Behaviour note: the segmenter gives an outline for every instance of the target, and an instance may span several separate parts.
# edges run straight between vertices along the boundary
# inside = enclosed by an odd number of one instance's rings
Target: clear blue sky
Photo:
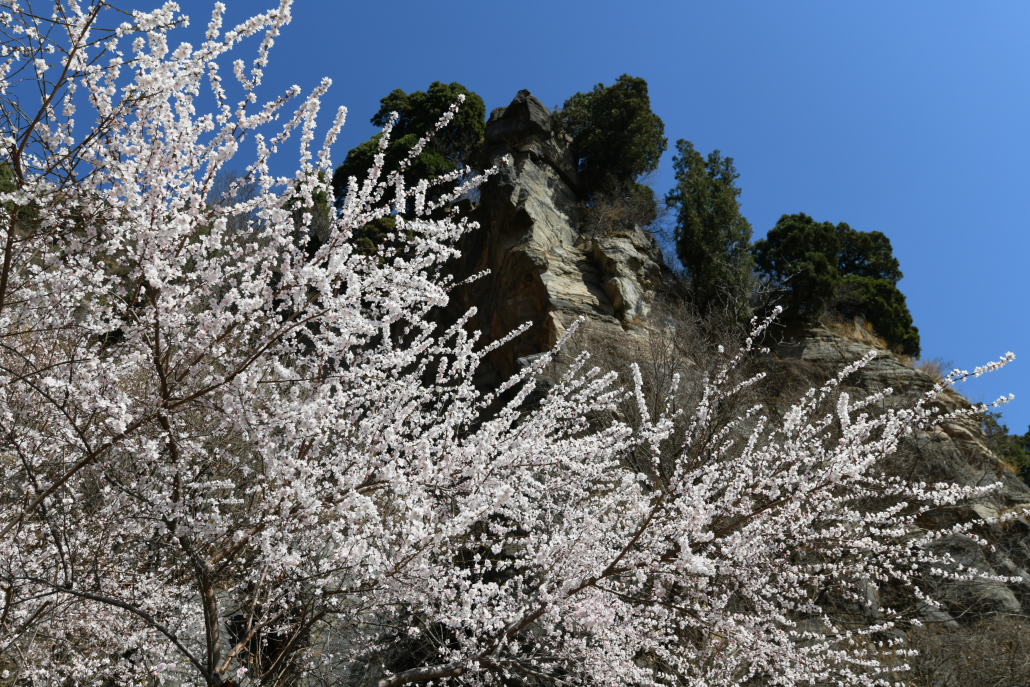
[[[323,111],[326,125],[338,104],[349,107],[348,124],[333,153],[336,161],[375,131],[367,121],[389,90],[423,90],[434,80],[459,82],[482,96],[488,109],[505,105],[524,87],[549,106],[626,73],[648,80],[653,110],[663,118],[670,143],[685,137],[704,153],[716,148],[736,160],[743,211],[760,239],[783,213],[805,212],[820,221],[848,222],[854,229],[883,231],[891,240],[905,276],[900,284],[921,334],[924,358],[941,357],[969,370],[1010,350],[1018,357],[1009,367],[960,388],[975,401],[1012,393],[1017,399],[1003,410],[1006,424],[1022,434],[1030,423],[1030,284],[1027,267],[1030,233],[1030,2],[875,2],[545,2],[363,2],[295,0],[292,20],[273,49],[262,96],[269,98],[294,82],[309,91],[325,75],[334,81]],[[188,0],[179,3],[194,21],[180,36],[198,44],[213,2]],[[226,0],[228,24],[275,5],[274,0]],[[655,189],[662,194],[672,185],[671,155],[666,154]],[[253,41],[238,56],[251,60]],[[131,0],[129,7],[152,7],[142,0]]]

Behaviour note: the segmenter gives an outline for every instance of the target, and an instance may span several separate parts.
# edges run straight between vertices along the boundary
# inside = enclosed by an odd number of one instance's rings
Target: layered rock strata
[[[636,330],[643,324],[655,295],[671,288],[675,283],[654,237],[639,227],[628,225],[616,233],[592,236],[582,232],[584,208],[576,166],[568,141],[553,132],[551,114],[539,100],[523,89],[508,106],[494,109],[486,126],[486,151],[489,165],[498,167],[500,171],[482,188],[480,201],[474,217],[482,226],[463,240],[460,273],[466,276],[489,269],[489,275],[464,288],[458,296],[461,308],[477,307],[474,328],[496,340],[527,322],[531,327],[515,341],[495,352],[479,375],[484,385],[506,378],[518,370],[517,360],[551,350],[572,324],[582,317],[581,336],[625,337],[629,346],[640,345]]]
[[[989,496],[927,514],[921,523],[926,530],[942,530],[957,523],[982,519],[986,521],[1030,511],[1030,489],[1005,463],[994,456],[977,421],[967,416],[945,421],[929,430],[915,430],[902,446],[895,463],[904,468],[908,480],[927,483],[950,482],[969,487],[1001,485]],[[936,553],[949,553],[956,564],[952,570],[973,569],[992,575],[1011,578],[1008,583],[977,579],[958,582],[927,580],[928,593],[943,604],[940,609],[920,605],[917,615],[925,622],[954,625],[957,620],[968,620],[994,614],[1030,616],[1030,519],[1020,516],[1001,523],[990,523],[977,528],[974,533],[990,545],[982,546],[969,536],[955,534],[942,536],[928,547]],[[770,368],[778,374],[827,379],[843,367],[875,350],[878,356],[845,381],[844,388],[858,398],[891,389],[882,407],[911,407],[937,384],[935,379],[876,346],[875,341],[858,330],[846,336],[820,325],[787,333],[774,350]],[[952,389],[947,389],[931,403],[943,416],[970,406],[970,402]]]

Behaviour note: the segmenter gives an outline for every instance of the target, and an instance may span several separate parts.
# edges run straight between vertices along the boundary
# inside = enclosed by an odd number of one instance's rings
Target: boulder
[[[1015,615],[1022,611],[1021,604],[1007,583],[985,578],[980,574],[996,577],[1000,575],[988,562],[982,546],[966,535],[950,535],[939,538],[926,548],[934,553],[951,559],[953,563],[944,567],[950,573],[963,579],[937,579],[929,591],[937,600],[945,603],[953,616],[965,614],[1002,614]]]

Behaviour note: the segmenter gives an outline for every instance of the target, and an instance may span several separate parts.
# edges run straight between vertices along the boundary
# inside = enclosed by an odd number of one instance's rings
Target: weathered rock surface
[[[952,535],[941,538],[926,548],[937,554],[947,554],[955,561],[954,565],[947,566],[948,571],[969,579],[940,581],[931,591],[938,600],[943,602],[954,612],[1019,614],[1022,609],[1019,601],[1011,589],[1004,583],[981,578],[971,571],[978,571],[993,574],[999,574],[988,561],[981,546],[969,537],[962,535]]]
[[[916,614],[923,622],[953,626],[956,620],[969,621],[997,614],[1012,616],[1030,613],[1030,520],[1023,516],[1003,522],[979,526],[974,532],[989,545],[983,546],[965,535],[945,535],[926,548],[937,554],[949,554],[955,563],[945,568],[968,579],[959,580],[927,580],[927,592],[943,605],[938,609],[916,603]],[[967,416],[945,422],[930,431],[915,430],[903,447],[909,480],[931,483],[943,481],[973,487],[1000,484],[1000,488],[989,496],[926,516],[924,525],[928,530],[941,529],[959,522],[1017,514],[1030,508],[1030,489],[990,452],[978,423]],[[820,325],[786,333],[773,352],[776,359],[787,364],[780,374],[796,374],[802,365],[810,377],[826,379],[849,362],[855,361],[877,348],[870,336],[864,339],[860,330],[846,337]],[[845,381],[844,389],[859,396],[891,389],[883,407],[910,406],[934,387],[936,380],[885,351],[877,350],[877,357]],[[932,405],[945,414],[971,406],[967,400],[950,388],[937,397]],[[1009,583],[983,579],[969,570],[1013,579]]]
[[[511,343],[496,350],[479,374],[483,385],[493,385],[518,371],[530,357],[550,350],[577,319],[584,319],[576,340],[595,338],[618,342],[629,359],[645,344],[649,313],[657,296],[677,293],[676,280],[665,265],[655,237],[634,225],[600,236],[583,232],[583,203],[576,166],[568,141],[554,135],[550,111],[525,89],[506,107],[493,109],[485,131],[488,162],[501,171],[484,186],[474,217],[481,227],[464,238],[458,276],[465,277],[487,269],[491,274],[459,290],[455,303],[462,312],[473,306],[478,310],[472,326],[494,341],[528,322],[531,327]],[[1002,490],[967,507],[960,517],[991,517],[1030,507],[1030,489],[991,454],[976,421],[966,418],[947,422],[930,432],[916,432],[909,443],[917,461],[911,478],[930,482],[946,480],[969,486],[1000,482]],[[876,340],[859,327],[843,334],[820,325],[784,333],[771,356],[783,365],[771,364],[770,372],[790,377],[801,390],[835,375],[840,368],[876,349]],[[882,350],[877,357],[847,381],[848,388],[860,395],[892,389],[886,405],[910,405],[932,388],[936,380]],[[1024,535],[1025,544],[1009,557],[1011,570],[1030,570],[1030,537]],[[934,402],[945,413],[970,405],[963,397],[949,389]],[[1008,529],[1030,528],[1025,521]]]
[[[581,233],[583,211],[576,165],[567,141],[553,135],[550,111],[527,91],[520,91],[509,106],[492,111],[486,130],[486,147],[489,164],[498,166],[501,171],[484,186],[475,216],[482,228],[464,238],[461,273],[467,275],[489,269],[491,274],[463,290],[459,297],[462,307],[477,307],[475,327],[495,340],[527,322],[532,326],[517,340],[493,353],[489,368],[479,372],[484,383],[505,378],[516,372],[518,359],[550,350],[574,322],[582,317],[581,335],[625,338],[628,346],[639,345],[638,329],[647,315],[653,296],[674,283],[655,239],[640,227],[627,227],[616,235],[588,236]]]

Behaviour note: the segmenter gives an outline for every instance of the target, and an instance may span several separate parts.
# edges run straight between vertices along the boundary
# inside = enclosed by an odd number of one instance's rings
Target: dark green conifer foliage
[[[396,220],[394,216],[388,215],[372,221],[355,231],[354,238],[354,244],[357,251],[365,255],[374,255],[378,247],[384,245],[388,240],[388,235],[394,233],[396,229]]]
[[[863,317],[894,351],[917,357],[921,349],[918,330],[914,325],[905,298],[896,285],[903,276],[888,238],[880,232],[858,232],[843,222],[835,226],[828,222],[819,223],[803,213],[783,215],[765,239],[756,242],[753,250],[757,267],[777,280],[785,283],[788,288],[785,316],[789,319],[816,319],[829,308],[846,317]]]
[[[25,206],[20,206],[9,200],[3,204],[4,209],[15,222],[16,232],[35,231],[34,220],[38,218],[38,208],[32,203]],[[18,190],[19,186],[17,176],[14,169],[9,161],[0,163],[0,192],[10,193]]]
[[[451,122],[433,137],[430,145],[435,152],[452,164],[452,171],[460,164],[479,168],[481,163],[486,117],[485,105],[481,97],[457,82],[446,84],[437,81],[432,83],[426,92],[418,91],[406,95],[402,89],[396,89],[381,100],[381,106],[370,122],[381,128],[388,123],[392,112],[397,112],[399,116],[394,128],[394,137],[415,136],[415,140],[431,131],[445,111],[458,100],[458,95],[464,95],[466,99]]]
[[[855,275],[883,279],[895,285],[903,278],[898,260],[893,256],[891,243],[887,236],[878,231],[860,232],[850,228],[846,223],[839,223],[835,229],[839,241],[837,266],[841,275]]]
[[[867,320],[892,349],[909,356],[918,356],[920,352],[920,338],[907,306],[905,297],[895,285],[885,279],[855,274],[843,275],[840,282],[834,309],[846,318],[861,317]]]
[[[998,411],[988,411],[981,417],[981,426],[987,441],[987,445],[993,453],[1014,468],[1023,481],[1030,486],[1030,429],[1023,435],[1010,435],[1007,425],[1001,423],[1002,414]]]
[[[343,163],[336,168],[332,181],[335,198],[341,203],[347,192],[349,177],[355,177],[360,187],[372,166],[377,153],[381,134],[377,134],[349,151]],[[405,181],[410,187],[422,179],[431,179],[454,170],[456,164],[428,145],[404,172]],[[384,181],[390,172],[397,170],[399,165],[407,156],[409,151],[421,137],[415,134],[398,135],[396,131],[391,136],[391,140],[384,154],[385,161],[383,173],[380,178]]]
[[[381,106],[370,122],[380,127],[388,123],[392,112],[398,112],[398,119],[391,134],[391,140],[385,154],[384,178],[397,167],[420,138],[430,132],[444,112],[464,94],[465,100],[454,119],[436,135],[405,172],[405,180],[408,185],[454,171],[460,166],[480,167],[485,126],[485,106],[481,97],[458,83],[445,84],[434,81],[427,90],[406,94],[402,89],[396,89],[381,100]],[[349,151],[345,160],[336,170],[333,177],[334,192],[339,201],[346,194],[349,177],[354,176],[361,185],[373,163],[381,135],[377,134]]]
[[[15,179],[14,170],[9,162],[0,163],[0,192],[12,192],[16,190],[17,186]]]
[[[834,299],[839,279],[838,261],[839,239],[834,226],[828,222],[818,223],[804,213],[783,215],[764,238],[754,244],[753,253],[757,267],[789,287],[785,304],[785,319],[804,319],[819,318]]]
[[[690,276],[692,293],[699,310],[707,313],[712,307],[733,308],[743,317],[749,317],[749,291],[753,262],[750,252],[751,226],[741,214],[738,198],[742,191],[734,184],[739,175],[734,166],[732,158],[723,157],[717,149],[704,158],[689,141],[680,140],[675,144],[679,154],[673,161],[677,186],[666,195],[666,204],[678,212],[675,234],[677,255]]]
[[[589,197],[599,192],[609,196],[626,196],[642,201],[651,208],[643,213],[641,224],[647,224],[654,220],[656,207],[652,189],[637,182],[640,176],[656,170],[662,153],[667,149],[668,142],[664,135],[664,123],[651,109],[647,84],[644,79],[623,74],[610,86],[599,83],[590,92],[573,94],[553,115],[556,130],[571,136],[584,193]]]
[[[485,127],[485,106],[481,97],[458,83],[445,84],[438,81],[432,83],[426,91],[416,91],[409,94],[398,88],[382,99],[380,109],[371,119],[372,124],[381,127],[388,123],[393,111],[398,114],[384,157],[383,180],[400,165],[422,136],[430,133],[443,114],[464,94],[465,100],[451,122],[433,137],[429,143],[404,172],[405,183],[411,186],[423,179],[430,180],[465,166],[481,170]],[[341,202],[347,193],[349,178],[354,177],[360,186],[364,181],[377,153],[381,134],[377,134],[349,151],[343,163],[336,168],[332,183],[337,202]],[[358,229],[355,234],[355,243],[361,252],[371,255],[393,229],[394,219],[383,218],[372,224]],[[431,189],[427,196],[431,201],[438,195]]]

